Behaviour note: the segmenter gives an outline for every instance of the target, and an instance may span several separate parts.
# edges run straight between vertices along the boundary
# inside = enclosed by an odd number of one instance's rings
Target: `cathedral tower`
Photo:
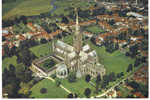
[[[76,54],[77,54],[76,59],[77,62],[75,68],[76,73],[76,77],[80,78],[82,76],[81,74],[80,67],[81,67],[80,64],[81,66],[80,57],[79,55],[82,48],[82,34],[80,32],[80,28],[79,24],[78,15],[77,8],[75,8],[76,18],[75,32],[74,35],[73,40],[73,44]]]

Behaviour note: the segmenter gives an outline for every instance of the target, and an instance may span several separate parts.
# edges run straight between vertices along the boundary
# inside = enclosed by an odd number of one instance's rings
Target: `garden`
[[[48,59],[46,60],[39,65],[46,70],[47,70],[55,66],[56,65],[56,61],[55,61],[52,59]]]

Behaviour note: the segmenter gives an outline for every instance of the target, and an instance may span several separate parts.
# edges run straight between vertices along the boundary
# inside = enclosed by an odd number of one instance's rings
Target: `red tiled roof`
[[[19,39],[22,40],[26,40],[26,39],[23,35],[19,35]]]
[[[134,95],[137,95],[135,96],[142,98],[146,98],[140,93],[142,92],[135,92]]]

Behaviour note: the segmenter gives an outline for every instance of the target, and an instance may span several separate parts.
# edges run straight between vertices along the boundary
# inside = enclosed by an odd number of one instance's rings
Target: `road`
[[[133,77],[131,76],[135,73],[132,73],[132,74],[120,81],[116,84],[103,93],[99,95],[96,96],[96,98],[100,98],[100,97],[104,96],[111,91],[122,82],[123,82],[127,79],[131,77]],[[90,98],[95,98],[93,96]]]

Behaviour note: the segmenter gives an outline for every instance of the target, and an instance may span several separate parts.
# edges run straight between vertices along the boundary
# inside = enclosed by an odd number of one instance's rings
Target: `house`
[[[36,27],[32,25],[34,24],[31,23],[27,23],[27,27],[33,31],[34,33],[36,31]]]
[[[146,98],[140,93],[142,92],[136,92],[135,91],[134,96],[141,98]]]
[[[132,12],[128,12],[127,15],[129,16],[133,16],[137,18],[139,20],[143,20],[144,18],[144,16],[138,13]]]
[[[90,38],[94,35],[90,32],[85,31],[84,33],[83,31],[83,35],[84,35],[89,38]]]
[[[106,96],[110,98],[114,98],[117,97],[117,93],[116,90],[113,90],[109,92]]]

